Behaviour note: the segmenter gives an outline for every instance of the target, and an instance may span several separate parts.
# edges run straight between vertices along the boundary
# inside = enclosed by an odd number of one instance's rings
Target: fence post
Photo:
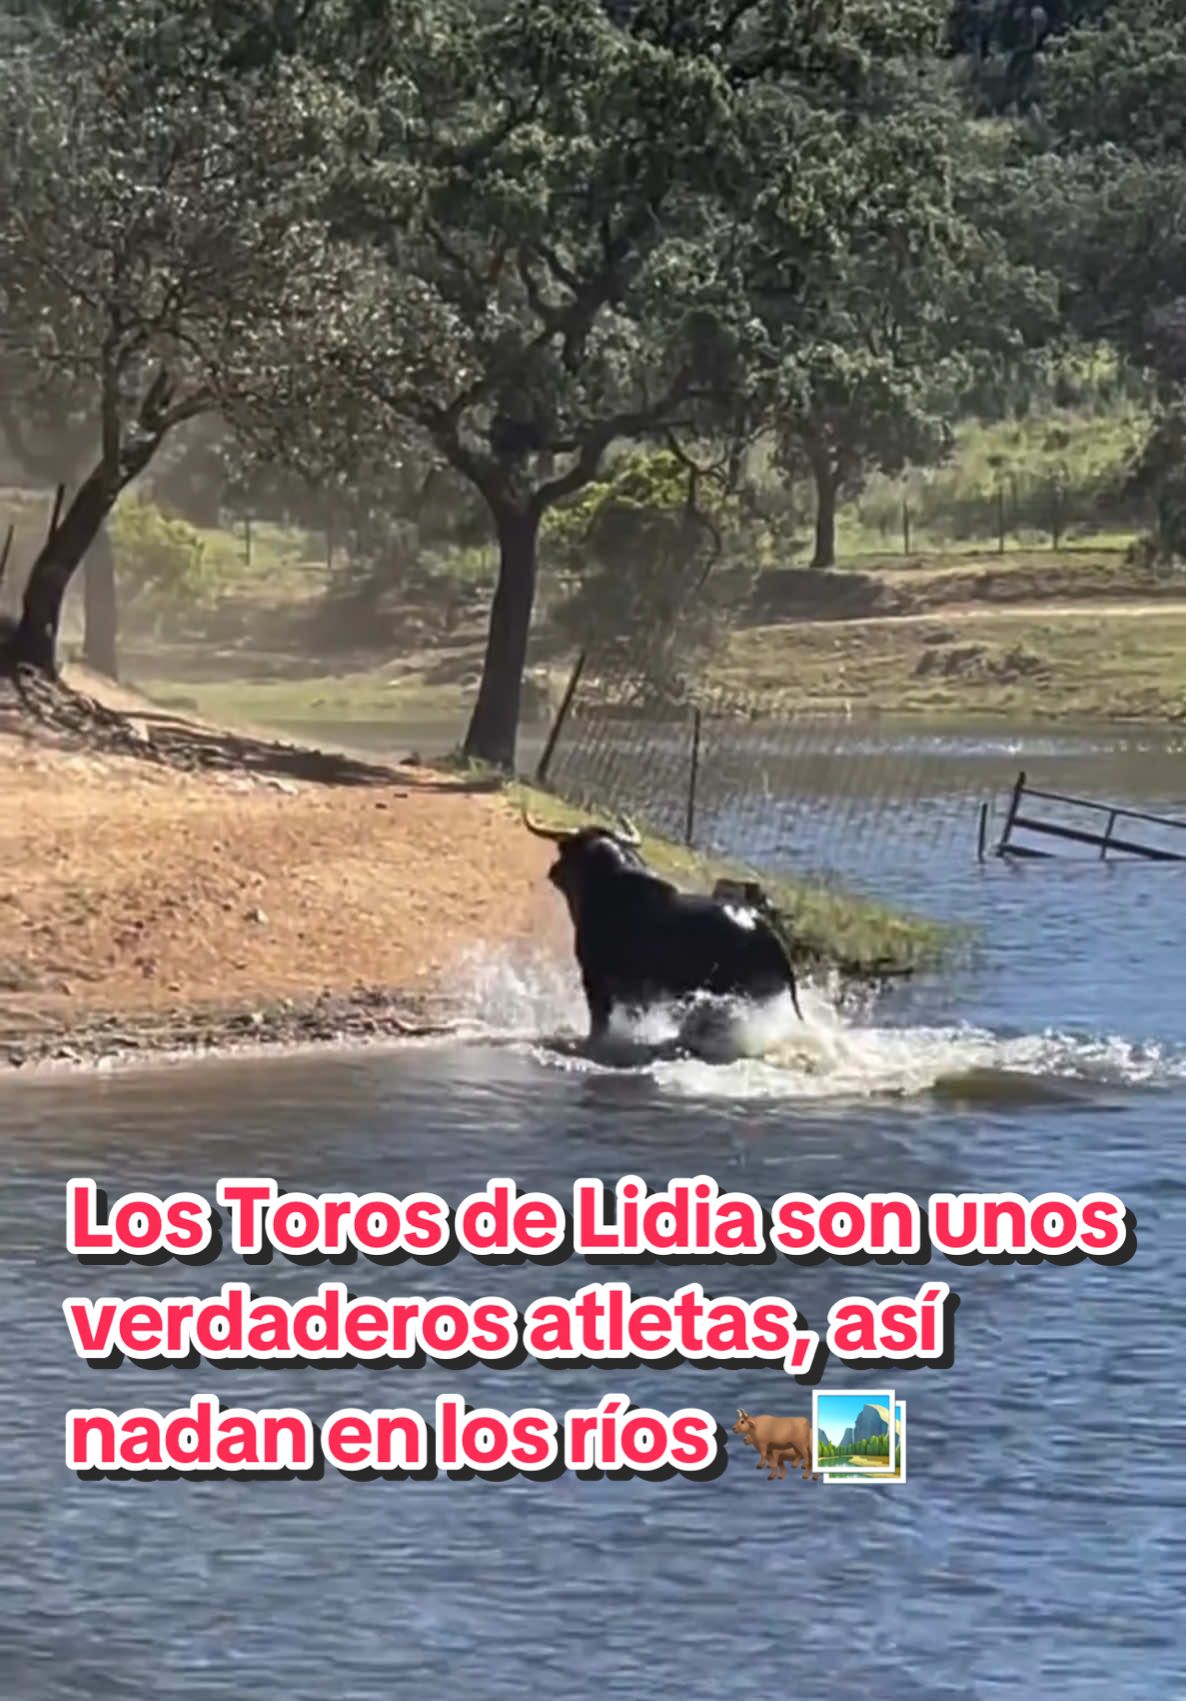
[[[250,515],[244,517],[244,562],[249,568],[252,563],[253,540],[252,533],[252,521]]]
[[[536,770],[536,782],[542,786],[546,781],[549,768],[562,731],[568,717],[587,659],[587,652],[582,650],[578,656],[552,727]]]
[[[1110,813],[1100,851],[1100,861],[1106,861],[1107,853],[1117,817],[1117,812],[1114,808]]]
[[[989,812],[989,806],[986,800],[981,806],[979,814],[978,853],[978,861],[981,865],[985,862],[988,830]]]
[[[1006,552],[1006,524],[1005,493],[1004,484],[1000,481],[997,488],[998,547],[998,554],[1003,556]]]
[[[9,560],[14,539],[15,529],[15,522],[9,524],[0,558],[0,585],[2,585]]]
[[[1012,795],[1005,825],[999,849],[1003,851],[1009,848],[1009,843],[1014,822],[1020,807],[1021,800],[1024,793],[1027,775],[1023,770],[1019,775]]]
[[[690,848],[694,845],[695,822],[698,777],[700,761],[702,726],[702,710],[697,706],[693,712],[691,748],[685,830],[685,843]]]
[[[911,513],[908,500],[903,500],[902,509],[903,554],[907,556],[911,553]]]

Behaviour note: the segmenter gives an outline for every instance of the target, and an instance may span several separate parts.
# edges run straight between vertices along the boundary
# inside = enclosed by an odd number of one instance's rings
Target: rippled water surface
[[[881,890],[983,928],[979,945],[957,973],[841,1018],[819,988],[807,994],[808,1022],[739,1064],[595,1068],[554,1040],[579,1013],[568,965],[486,957],[467,970],[484,1035],[473,1043],[334,1057],[188,1065],[135,1075],[0,1084],[5,1184],[0,1199],[0,1509],[0,1690],[22,1701],[100,1697],[382,1701],[422,1693],[502,1698],[783,1698],[1165,1698],[1185,1696],[1186,1408],[1183,1392],[1186,1166],[1186,868],[977,867],[965,848],[925,865],[904,862],[887,839]],[[62,1252],[62,1183],[84,1172],[112,1188],[210,1189],[222,1173],[273,1173],[288,1187],[442,1191],[450,1200],[499,1173],[564,1196],[575,1177],[634,1172],[657,1184],[704,1170],[767,1201],[786,1189],[1019,1190],[1116,1191],[1137,1214],[1139,1251],[1127,1266],[935,1266],[960,1294],[954,1368],[898,1374],[909,1411],[909,1481],[894,1488],[767,1482],[731,1439],[729,1468],[717,1481],[350,1483],[75,1483],[61,1465],[62,1412],[73,1404],[170,1408],[201,1387],[248,1405],[297,1403],[317,1419],[342,1404],[430,1406],[441,1389],[500,1407],[590,1405],[611,1386],[658,1407],[808,1411],[810,1395],[772,1367],[599,1370],[541,1368],[89,1370],[70,1356],[60,1305],[65,1293],[202,1292],[245,1272],[229,1254],[216,1269],[80,1270]],[[843,1293],[911,1291],[917,1271],[778,1264],[745,1268],[622,1270],[636,1291],[667,1292],[696,1275],[714,1292],[787,1294],[818,1328]],[[448,1266],[357,1267],[356,1291],[534,1295],[581,1287],[589,1266],[479,1268],[463,1257]],[[1186,794],[1179,755],[1127,768],[1106,752],[1098,791],[1171,810]],[[290,1298],[313,1292],[325,1272],[276,1262],[265,1286]],[[826,1386],[868,1387],[870,1374],[831,1368]],[[1077,784],[1091,785],[1090,760],[1076,750]]]

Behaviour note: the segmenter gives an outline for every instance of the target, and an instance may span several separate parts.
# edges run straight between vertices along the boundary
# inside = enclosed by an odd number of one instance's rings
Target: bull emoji
[[[803,1468],[803,1481],[812,1477],[812,1430],[810,1420],[805,1417],[778,1417],[767,1414],[751,1415],[738,1407],[738,1417],[732,1431],[758,1451],[757,1469],[769,1468],[768,1481],[785,1479],[787,1462]]]

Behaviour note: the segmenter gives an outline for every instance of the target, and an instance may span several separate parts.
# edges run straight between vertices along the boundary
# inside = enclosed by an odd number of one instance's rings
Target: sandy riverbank
[[[564,924],[547,883],[548,849],[524,832],[506,798],[467,791],[463,780],[418,768],[368,772],[332,785],[295,777],[301,764],[258,756],[220,771],[192,771],[96,750],[19,716],[10,695],[0,711],[0,1062],[23,1063],[267,1043],[289,1044],[393,1036],[446,1019],[450,969],[476,940],[493,944],[541,934],[565,946]]]

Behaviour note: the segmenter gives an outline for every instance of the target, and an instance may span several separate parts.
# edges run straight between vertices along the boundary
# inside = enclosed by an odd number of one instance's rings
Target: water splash
[[[878,1096],[909,1097],[937,1091],[947,1097],[999,1102],[1076,1097],[1075,1089],[1163,1085],[1186,1076],[1186,1058],[1116,1036],[1092,1041],[1054,1031],[1009,1039],[965,1025],[919,1027],[851,1026],[830,1009],[819,1019],[809,1013],[806,1029],[756,1058],[747,1058],[719,1069],[698,1060],[656,1063],[653,1074],[671,1091],[687,1095],[814,1100],[861,1099]]]
[[[916,1096],[932,1092],[984,1101],[1067,1096],[1114,1087],[1157,1087],[1186,1079],[1186,1051],[1114,1036],[1088,1037],[1052,1031],[1008,1037],[972,1025],[896,1026],[878,1023],[875,999],[861,1008],[841,1007],[835,984],[800,985],[801,1024],[787,1000],[741,1014],[724,1032],[719,1026],[698,1037],[699,1056],[671,1055],[682,1029],[681,1013],[668,1009],[651,1010],[641,1021],[615,1024],[616,1051],[595,1060],[578,1048],[588,1026],[585,1005],[573,965],[537,948],[514,951],[475,950],[463,968],[461,999],[477,1036],[511,1042],[548,1068],[594,1073],[629,1067],[644,1071],[673,1094],[700,1098],[834,1100]]]
[[[546,1033],[579,1035],[587,1029],[586,1009],[579,980],[572,964],[529,944],[495,949],[480,943],[462,957],[456,967],[454,993],[460,1008],[479,1030],[506,1038],[535,1038]]]

